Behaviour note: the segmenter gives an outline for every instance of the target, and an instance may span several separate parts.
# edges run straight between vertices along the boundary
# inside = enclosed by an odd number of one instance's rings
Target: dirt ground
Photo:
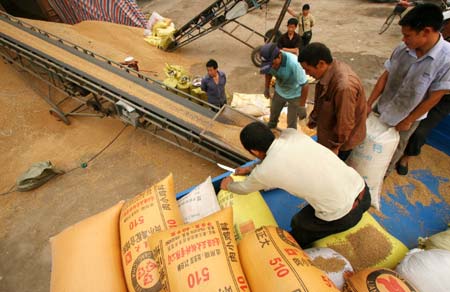
[[[24,193],[12,193],[0,197],[0,291],[49,291],[51,257],[48,239],[70,225],[111,206],[119,200],[132,197],[170,172],[174,173],[176,190],[181,191],[204,180],[208,175],[215,176],[223,172],[215,165],[166,143],[141,130],[129,126],[112,145],[85,168],[79,168],[55,179],[36,190]],[[9,65],[0,62],[0,193],[8,191],[17,177],[34,162],[51,160],[56,167],[67,170],[78,166],[92,157],[113,139],[125,126],[121,121],[109,118],[71,118],[71,125],[67,126],[55,120],[48,112],[49,107],[41,97],[45,89],[26,78]],[[314,28],[313,41],[322,41],[330,47],[335,57],[351,64],[363,81],[368,95],[380,72],[384,61],[401,38],[399,30],[395,25],[382,35],[378,35],[377,30],[392,8],[392,5],[371,3],[363,0],[340,0],[336,1],[310,0],[312,12],[318,22]],[[250,49],[218,30],[170,54],[150,49],[138,52],[133,42],[121,42],[121,35],[111,34],[96,35],[94,30],[85,29],[84,36],[102,41],[106,49],[111,46],[111,53],[118,52],[114,57],[119,59],[130,54],[148,56],[141,69],[156,71],[155,76],[161,77],[162,67],[154,67],[151,58],[158,58],[160,62],[184,64],[195,75],[205,75],[204,65],[209,58],[217,58],[220,68],[228,74],[228,88],[229,92],[260,93],[263,88],[263,79],[250,60]],[[162,15],[172,18],[179,26],[200,12],[210,1],[153,0],[149,1],[138,1],[145,12],[157,11]],[[243,22],[263,33],[273,26],[284,1],[271,1],[267,9],[258,10],[241,18]],[[129,33],[139,42],[142,30],[130,29]],[[293,1],[293,7],[299,10],[301,6],[299,1]],[[69,27],[62,37],[70,37],[72,33]],[[89,39],[74,39],[78,41],[89,45]],[[260,44],[262,40],[252,37],[253,44]],[[238,31],[243,37],[246,32]]]

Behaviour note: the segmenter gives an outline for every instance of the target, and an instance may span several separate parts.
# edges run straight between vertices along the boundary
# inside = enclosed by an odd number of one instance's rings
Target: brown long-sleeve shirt
[[[363,86],[359,78],[348,65],[335,59],[316,86],[314,111],[311,114],[311,119],[317,123],[317,134],[319,143],[332,150],[340,150],[344,151],[352,149],[364,140],[366,133],[366,99]]]

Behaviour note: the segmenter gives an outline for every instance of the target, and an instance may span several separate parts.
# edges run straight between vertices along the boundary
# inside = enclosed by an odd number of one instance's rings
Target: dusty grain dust
[[[427,145],[422,148],[422,152],[419,156],[411,158],[409,164],[409,174],[406,176],[400,176],[394,171],[384,181],[382,194],[383,198],[386,202],[390,203],[398,197],[399,188],[405,196],[408,202],[412,205],[420,204],[426,207],[432,204],[442,202],[442,199],[450,204],[450,175],[450,168],[448,167],[449,159],[448,155]],[[427,181],[421,176],[429,176],[434,180],[437,180],[439,196],[422,181]],[[417,170],[420,172],[415,172]]]
[[[328,247],[336,251],[346,258],[351,264],[356,272],[365,268],[370,267],[378,263],[390,255],[392,251],[392,245],[390,242],[382,233],[372,226],[367,226],[346,236],[347,241],[329,245]]]
[[[339,272],[343,270],[346,264],[346,262],[342,259],[337,257],[325,258],[321,256],[318,256],[312,260],[312,264],[322,270],[328,273],[332,273]]]
[[[165,78],[163,69],[166,63],[180,65],[188,67],[197,62],[198,62],[177,53],[168,53],[147,44],[143,39],[143,29],[106,22],[94,21],[86,21],[73,25],[58,24],[47,22],[34,20],[24,19],[24,21],[43,30],[47,31],[64,39],[118,62],[122,62],[124,58],[131,55],[138,61],[140,69],[145,71],[141,73],[151,76],[157,76],[160,81]]]

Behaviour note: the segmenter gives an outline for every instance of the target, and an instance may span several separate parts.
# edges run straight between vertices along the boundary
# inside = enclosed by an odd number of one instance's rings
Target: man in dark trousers
[[[235,169],[238,175],[250,174],[245,180],[240,182],[234,182],[232,178],[228,177],[222,180],[221,188],[239,194],[247,194],[259,190],[270,188],[280,188],[295,196],[305,199],[309,204],[292,217],[291,224],[291,233],[301,247],[306,248],[314,241],[332,234],[344,231],[356,225],[360,220],[364,212],[369,209],[371,200],[369,190],[361,176],[352,168],[348,166],[328,149],[316,142],[312,138],[305,134],[289,128],[283,131],[277,139],[267,126],[259,122],[255,122],[244,127],[240,134],[240,139],[244,148],[256,157],[262,162],[253,168],[247,167]]]
[[[224,72],[218,70],[218,62],[212,59],[206,63],[207,75],[202,79],[201,84],[201,89],[207,93],[208,102],[219,107],[220,108],[227,103],[225,90],[226,80],[226,76]]]
[[[300,56],[299,60],[306,73],[318,80],[316,86],[314,108],[309,117],[308,127],[313,128],[317,127],[318,142],[328,148],[345,161],[355,147],[362,143],[366,135],[366,99],[364,89],[361,80],[348,65],[338,60],[333,59],[330,51],[323,43],[312,43],[305,47]]]
[[[281,51],[275,43],[263,45],[260,51],[262,65],[260,69],[260,73],[265,75],[265,87],[264,96],[271,99],[271,105],[269,122],[268,124],[270,128],[276,128],[279,120],[279,117],[283,107],[288,103],[288,112],[287,117],[288,127],[296,129],[298,119],[304,119],[307,113],[305,104],[308,93],[308,81],[305,72],[298,62],[297,57],[293,54],[287,52]],[[270,94],[270,87],[272,76],[276,76],[275,91],[272,97]]]
[[[442,97],[438,104],[429,111],[426,118],[420,122],[418,127],[410,138],[404,152],[403,157],[399,161],[396,166],[397,173],[401,175],[406,175],[408,172],[408,168],[409,158],[420,155],[422,146],[426,143],[426,139],[430,132],[445,118],[450,114],[450,93]],[[443,13],[444,19],[444,23],[441,30],[442,36],[445,40],[450,42],[450,11],[446,11]]]
[[[299,27],[298,29],[298,33],[302,39],[303,45],[304,46],[308,45],[311,40],[312,36],[312,27],[314,26],[315,22],[314,18],[310,12],[310,5],[308,4],[304,4],[302,8],[302,12],[300,13],[295,12],[295,11],[290,8],[288,8],[288,13],[292,15],[293,16],[298,18]]]
[[[439,103],[443,96],[450,93],[450,44],[444,40],[440,32],[443,22],[442,10],[434,4],[420,4],[409,11],[399,22],[403,36],[403,43],[396,48],[389,59],[385,63],[385,70],[379,78],[367,102],[368,109],[379,115],[379,119],[386,124],[396,128],[400,136],[400,140],[387,171],[386,176],[394,169],[398,167],[397,163],[403,155],[409,139],[419,125],[420,121],[426,118],[427,114],[435,105]]]
[[[282,35],[279,39],[277,43],[278,47],[283,51],[292,53],[298,56],[300,51],[301,51],[302,45],[302,40],[301,38],[296,32],[298,21],[296,18],[291,18],[288,20],[287,27],[287,32]]]

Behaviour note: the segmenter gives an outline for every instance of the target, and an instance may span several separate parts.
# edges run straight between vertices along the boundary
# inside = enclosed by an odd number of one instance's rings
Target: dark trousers
[[[302,36],[302,42],[303,48],[309,44],[312,38],[312,31],[307,31],[309,32],[304,32],[304,34]]]
[[[308,205],[296,214],[295,214],[291,220],[291,234],[302,248],[306,248],[313,242],[329,235],[344,231],[356,225],[362,217],[363,213],[369,209],[371,202],[371,197],[369,189],[366,184],[364,191],[364,195],[358,203],[348,214],[341,218],[333,221],[325,221],[316,217],[315,215],[315,211],[311,205]]]
[[[338,152],[338,156],[341,160],[345,162],[350,155],[352,151],[352,149],[344,151],[339,150],[341,151]]]
[[[281,96],[275,91],[275,92],[271,100],[270,116],[268,124],[268,128],[276,128],[278,123],[281,112],[286,103],[288,104],[287,117],[287,127],[297,129],[298,113],[300,105],[300,97],[295,98],[291,99],[286,99]]]
[[[436,127],[450,112],[450,95],[445,95],[440,101],[437,105],[430,110],[427,116],[428,117],[421,121],[419,125],[413,134],[409,139],[408,143],[405,149],[404,154],[408,156],[417,156],[420,154],[422,146],[426,143],[426,139],[432,129]]]

